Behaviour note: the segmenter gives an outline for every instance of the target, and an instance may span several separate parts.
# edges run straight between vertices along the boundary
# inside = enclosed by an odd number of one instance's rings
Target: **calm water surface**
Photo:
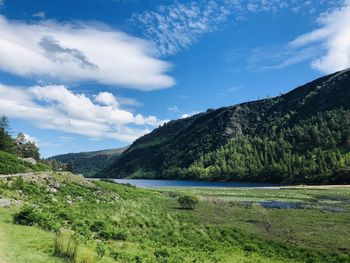
[[[161,180],[141,179],[112,179],[116,182],[126,184],[128,183],[137,187],[155,188],[160,187],[258,187],[281,186],[277,184],[273,184],[251,183],[246,183],[224,182],[214,182],[192,181],[170,180]]]

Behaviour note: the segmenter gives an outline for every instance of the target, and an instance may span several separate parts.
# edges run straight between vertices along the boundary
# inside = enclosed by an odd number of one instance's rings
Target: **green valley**
[[[130,186],[101,181],[90,181],[69,173],[45,172],[26,176],[0,179],[0,200],[11,199],[12,206],[0,208],[0,224],[2,234],[0,240],[1,255],[8,263],[27,262],[204,262],[350,262],[350,241],[348,237],[350,233],[350,188],[345,186],[307,188],[303,187],[249,188],[181,188],[139,189]],[[182,209],[176,200],[185,193],[195,194],[200,200],[199,204],[193,209]],[[268,201],[300,203],[300,207],[268,207],[263,204]],[[25,250],[28,255],[27,260],[22,257]]]

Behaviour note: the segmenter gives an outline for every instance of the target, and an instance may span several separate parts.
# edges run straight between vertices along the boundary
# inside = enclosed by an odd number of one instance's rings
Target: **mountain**
[[[318,79],[280,96],[207,111],[188,118],[171,121],[135,141],[119,158],[97,175],[101,176],[117,178],[144,178],[255,181],[299,183],[339,183],[350,182],[350,70],[348,69]]]
[[[74,172],[83,174],[86,177],[90,177],[95,175],[99,171],[112,163],[119,157],[121,153],[127,149],[127,146],[122,148],[110,149],[106,150],[87,152],[75,153],[71,153],[59,155],[48,158],[50,160],[55,160],[67,164],[72,162],[73,166]]]

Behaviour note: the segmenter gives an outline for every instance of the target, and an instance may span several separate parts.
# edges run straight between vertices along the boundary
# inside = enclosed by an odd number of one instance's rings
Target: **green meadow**
[[[10,200],[12,205],[0,208],[0,261],[6,263],[29,262],[79,262],[83,263],[106,262],[350,262],[350,188],[305,187],[259,188],[175,188],[141,189],[130,186],[101,181],[88,181],[81,177],[68,173],[56,173],[50,172],[34,174],[26,177],[0,179],[0,200]],[[177,201],[179,197],[187,194],[194,195],[200,200],[194,209],[183,209]]]

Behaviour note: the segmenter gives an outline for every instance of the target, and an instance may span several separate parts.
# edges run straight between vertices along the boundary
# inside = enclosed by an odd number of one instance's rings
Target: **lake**
[[[224,182],[216,182],[198,181],[194,181],[172,180],[162,180],[142,179],[111,179],[117,183],[125,184],[129,184],[133,185],[137,187],[149,188],[166,187],[243,187],[241,188],[248,187],[265,187],[280,186],[282,185],[276,184],[251,183]]]

